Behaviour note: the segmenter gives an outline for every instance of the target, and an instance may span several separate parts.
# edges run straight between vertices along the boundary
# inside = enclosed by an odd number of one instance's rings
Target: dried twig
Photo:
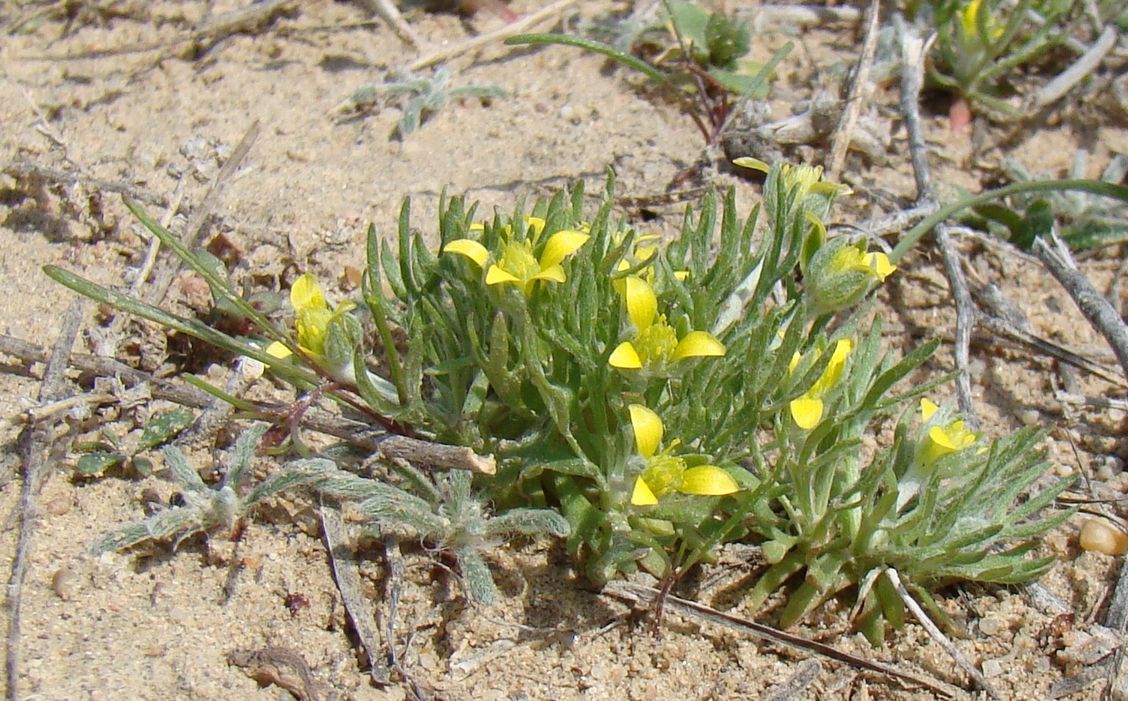
[[[895,21],[901,43],[902,74],[901,93],[901,110],[904,115],[918,196],[918,204],[927,204],[933,201],[933,191],[919,112],[919,98],[922,82],[925,46],[898,14]],[[957,394],[960,411],[971,426],[976,426],[977,422],[971,390],[969,363],[970,340],[978,314],[963,273],[961,259],[952,244],[946,228],[938,226],[935,231],[935,240],[940,251],[957,313],[955,341],[955,360],[957,368]]]
[[[23,465],[23,482],[20,494],[20,528],[6,598],[8,621],[6,658],[7,698],[11,701],[19,700],[20,644],[20,628],[22,595],[38,514],[37,495],[46,476],[48,463],[45,451],[48,447],[46,438],[38,425],[30,424],[20,432],[17,443]],[[68,356],[76,338],[82,318],[83,301],[75,300],[63,315],[59,335],[45,368],[38,400],[43,403],[59,401],[68,391],[65,380]]]
[[[92,177],[82,173],[47,167],[24,161],[13,161],[3,167],[2,172],[10,177],[24,179],[32,179],[63,184],[78,183],[92,190],[122,194],[139,201],[158,206],[165,206],[166,202],[164,198],[125,182]]]
[[[423,47],[423,43],[415,32],[405,20],[394,3],[390,0],[358,0],[358,3],[371,13],[375,14],[385,21],[398,37],[417,51]]]
[[[369,663],[372,680],[379,685],[387,684],[390,679],[386,656],[382,654],[374,628],[375,616],[365,595],[346,526],[338,510],[334,507],[323,503],[320,509],[321,519],[327,547],[336,582],[346,609]]]
[[[1048,239],[1040,237],[1035,240],[1033,248],[1035,254],[1048,270],[1068,292],[1091,325],[1108,341],[1124,372],[1128,378],[1128,327],[1104,297],[1094,288],[1085,275],[1078,270],[1066,246],[1056,234],[1052,234]]]
[[[579,0],[558,0],[550,5],[526,17],[497,29],[448,47],[441,48],[412,62],[408,67],[408,71],[416,71],[436,64],[445,62],[486,45],[498,42],[512,36],[523,33],[536,26],[560,15],[577,3]]]
[[[241,164],[255,141],[259,133],[259,123],[256,119],[248,129],[214,178],[199,207],[194,211],[182,237],[183,244],[190,249],[200,246],[200,240],[207,218],[226,186],[229,180]],[[180,265],[180,260],[172,261],[162,269],[154,280],[150,298],[143,300],[157,306],[163,301]]]
[[[877,41],[880,28],[880,0],[871,0],[867,13],[868,20],[866,34],[846,102],[846,107],[835,132],[826,169],[828,179],[833,180],[840,173],[845,161],[857,120],[862,108],[868,104],[874,87],[869,77],[876,53]]]
[[[495,474],[497,461],[490,455],[479,455],[467,447],[446,445],[409,437],[389,434],[366,423],[339,417],[307,412],[302,415],[301,426],[348,441],[355,445],[381,454],[388,459],[402,458],[414,463],[441,469],[464,469],[480,474]],[[152,386],[152,396],[197,408],[211,407],[213,396],[196,388],[158,378],[112,359],[82,354],[72,354],[69,362],[73,367],[103,376],[116,376],[131,384],[147,383]],[[26,362],[44,362],[47,354],[35,345],[22,340],[0,334],[0,353],[10,355]],[[283,404],[257,401],[254,407],[268,417],[277,417],[285,415],[289,406]]]
[[[954,357],[957,369],[957,397],[960,410],[971,427],[977,428],[978,426],[971,389],[969,363],[971,335],[979,314],[970,294],[962,268],[962,261],[951,242],[946,226],[938,224],[934,233],[957,310]]]
[[[811,658],[800,662],[798,670],[789,678],[782,683],[768,689],[762,697],[762,701],[791,701],[803,694],[816,680],[822,672],[822,666],[817,659]]]
[[[664,606],[667,611],[675,611],[692,618],[709,622],[725,628],[804,651],[815,653],[823,657],[902,680],[928,689],[944,697],[953,698],[959,695],[959,691],[942,682],[901,670],[886,664],[865,659],[842,651],[831,646],[776,629],[760,623],[722,612],[707,606],[672,595],[666,594],[664,600]],[[606,584],[601,593],[634,604],[652,605],[663,592],[655,588],[618,580]]]
[[[906,606],[928,633],[956,662],[968,674],[978,687],[985,691],[991,698],[1000,701],[1002,698],[982,673],[944,635],[932,621],[905,588],[896,570],[892,568],[886,568],[885,574]]]
[[[1062,97],[1079,82],[1098,68],[1103,60],[1116,44],[1120,35],[1113,24],[1109,24],[1090,48],[1072,65],[1044,86],[1031,98],[1027,111],[1037,110],[1053,103]]]
[[[924,140],[919,111],[919,100],[923,82],[925,59],[931,42],[922,40],[911,27],[906,25],[901,14],[897,12],[894,16],[894,23],[900,42],[901,64],[901,87],[900,104],[909,138],[910,157],[912,163],[918,198],[918,206],[931,206],[935,209],[933,202],[934,195],[927,158],[927,147]]]

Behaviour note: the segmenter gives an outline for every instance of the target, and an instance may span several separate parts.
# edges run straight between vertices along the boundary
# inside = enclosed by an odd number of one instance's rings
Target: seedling
[[[207,485],[181,451],[174,446],[167,446],[163,452],[173,479],[181,489],[182,505],[162,508],[144,520],[128,524],[99,538],[90,549],[95,554],[123,550],[147,541],[172,539],[174,549],[185,539],[197,533],[232,532],[237,522],[265,500],[286,490],[319,480],[336,466],[328,460],[316,459],[292,462],[282,467],[272,476],[250,488],[243,484],[250,476],[250,465],[258,442],[267,429],[265,424],[245,431],[236,442],[228,465],[219,483],[213,487]]]

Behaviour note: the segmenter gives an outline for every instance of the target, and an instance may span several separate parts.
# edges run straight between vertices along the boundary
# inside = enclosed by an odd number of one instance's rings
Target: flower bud
[[[881,282],[896,269],[883,252],[867,253],[863,247],[844,238],[836,238],[829,241],[812,254],[808,268],[808,277],[806,285],[815,314],[833,313],[856,305],[877,283]]]

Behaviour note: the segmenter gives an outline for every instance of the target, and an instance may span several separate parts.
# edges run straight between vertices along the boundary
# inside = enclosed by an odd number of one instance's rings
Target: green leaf
[[[168,441],[192,423],[195,417],[194,413],[187,409],[182,408],[155,414],[146,425],[138,442],[136,452],[141,452],[158,446]]]
[[[100,475],[107,470],[115,466],[122,464],[126,461],[128,456],[119,452],[102,452],[98,451],[84,455],[78,460],[76,471],[79,475],[86,476],[96,476]]]

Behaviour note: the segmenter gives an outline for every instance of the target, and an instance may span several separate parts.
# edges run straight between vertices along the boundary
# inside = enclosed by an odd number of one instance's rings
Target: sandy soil
[[[29,20],[0,43],[0,166],[20,162],[83,175],[60,183],[0,175],[0,332],[48,345],[73,295],[41,274],[43,264],[58,264],[109,285],[127,284],[143,258],[148,239],[115,195],[92,179],[124,184],[154,200],[150,210],[162,217],[178,202],[171,228],[178,232],[201,206],[218,169],[254,123],[260,131],[242,165],[211,202],[208,236],[223,235],[242,252],[237,274],[261,287],[284,290],[299,270],[336,280],[345,265],[362,266],[365,226],[392,232],[402,197],[413,198],[416,225],[428,232],[442,189],[481,201],[483,213],[574,179],[597,191],[609,166],[616,170],[621,196],[654,196],[702,154],[702,139],[685,116],[632,88],[631,76],[571,49],[513,50],[494,44],[451,62],[454,84],[497,84],[507,97],[453,102],[404,139],[389,138],[402,112],[394,107],[343,117],[337,108],[359,87],[416,56],[381,20],[369,20],[360,3],[307,0],[256,29],[208,43],[188,40],[203,20],[242,6],[234,2],[123,2],[69,3],[75,15],[34,17],[35,5],[6,7],[0,18]],[[315,520],[296,502],[262,510],[239,544],[192,542],[173,554],[89,556],[90,542],[116,524],[139,517],[146,489],[168,500],[173,487],[158,478],[73,480],[74,457],[61,441],[38,499],[43,510],[32,546],[22,604],[20,699],[280,699],[290,692],[259,684],[226,659],[231,650],[276,647],[299,652],[315,678],[317,699],[402,699],[415,692],[405,683],[374,687],[356,653]],[[398,631],[405,663],[422,693],[448,699],[758,699],[798,672],[809,655],[669,614],[658,634],[623,604],[590,590],[555,548],[525,546],[494,553],[503,600],[491,609],[470,609],[425,553],[410,551]],[[960,645],[1008,699],[1046,698],[1050,685],[1082,667],[1068,652],[1098,616],[1121,563],[1106,556],[1078,553],[1075,522],[1046,540],[1061,562],[1043,583],[1068,609],[1038,608],[1023,589],[967,588],[948,591],[943,604],[971,633]],[[1099,496],[1123,496],[1124,412],[1068,406],[1054,398],[1055,382],[1092,397],[1123,395],[1123,389],[1090,376],[1064,372],[1048,359],[986,338],[973,349],[973,387],[988,432],[1000,433],[1033,422],[1053,427],[1047,446],[1060,474],[1085,472]],[[940,112],[925,114],[936,180],[944,192],[984,187],[1003,158],[1015,158],[1031,170],[1064,177],[1078,147],[1091,151],[1087,176],[1096,177],[1115,153],[1128,153],[1128,129],[1067,114],[1000,151],[997,133],[980,122],[974,137],[954,136]],[[1030,261],[967,239],[960,242],[980,280],[996,282],[1027,316],[1036,332],[1116,367],[1109,352],[1060,288]],[[755,35],[759,58],[792,37],[800,46],[780,69],[770,105],[782,117],[819,82],[857,61],[859,27],[841,24],[806,30],[766,25]],[[914,195],[894,84],[878,88],[873,112],[891,140],[876,163],[852,154],[843,178],[858,192],[838,214],[847,225],[894,210]],[[939,259],[925,248],[911,256],[881,297],[891,348],[930,334],[951,338],[955,319]],[[921,628],[911,624],[878,651],[847,630],[846,611],[830,609],[798,629],[803,635],[961,687],[966,679]],[[824,659],[812,685],[795,699],[921,699],[933,693]],[[0,562],[14,558],[21,481],[14,427],[0,429],[0,514]],[[506,22],[490,10],[467,17],[408,11],[410,26],[432,46],[454,44]],[[40,384],[9,358],[0,385],[4,416],[33,406]],[[757,185],[709,167],[708,184],[736,188],[744,212],[757,199]],[[117,354],[124,360],[152,361],[130,338],[163,344],[160,335],[131,324]],[[1084,268],[1099,285],[1110,285],[1119,261],[1109,252],[1088,257]],[[169,304],[191,306],[200,286],[185,274],[174,282]],[[649,207],[655,229],[678,225],[682,204]],[[624,9],[624,4],[596,0],[568,16],[588,19]],[[374,553],[361,569],[374,598],[383,589],[381,567]],[[710,604],[722,585],[712,571],[688,595]],[[792,157],[822,160],[825,143],[793,149]],[[522,17],[548,3],[516,0],[511,7]],[[88,327],[105,322],[105,314],[87,305]],[[946,344],[934,367],[951,369],[950,345]],[[1101,681],[1070,698],[1098,698]]]

